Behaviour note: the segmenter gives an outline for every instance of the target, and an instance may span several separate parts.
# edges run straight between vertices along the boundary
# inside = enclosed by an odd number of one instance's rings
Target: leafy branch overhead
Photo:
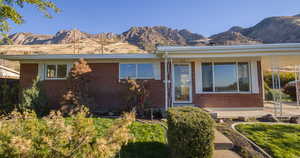
[[[24,8],[25,5],[31,5],[35,7],[45,15],[46,17],[51,18],[51,11],[55,11],[54,12],[59,14],[60,10],[52,1],[44,0],[0,0],[0,33],[3,35],[9,31],[10,29],[9,25],[9,21],[11,21],[16,24],[21,24],[25,21],[24,20],[23,16],[19,13],[17,9],[20,8]]]

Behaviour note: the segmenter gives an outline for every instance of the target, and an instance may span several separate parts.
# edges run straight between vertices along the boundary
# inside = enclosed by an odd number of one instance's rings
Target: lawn
[[[134,135],[135,139],[130,142],[122,149],[121,154],[121,158],[166,158],[169,156],[168,153],[168,148],[166,143],[165,130],[163,126],[157,123],[155,124],[136,122],[135,122],[129,127],[132,134]],[[96,126],[97,130],[99,131],[99,135],[102,135],[107,128],[110,127],[114,120],[115,119],[96,118],[94,119]]]
[[[261,147],[267,152],[275,158],[299,158],[300,156],[300,125],[294,125],[272,124],[274,125],[258,123],[256,124],[241,124],[236,126],[237,130],[244,134],[247,137],[253,141]]]

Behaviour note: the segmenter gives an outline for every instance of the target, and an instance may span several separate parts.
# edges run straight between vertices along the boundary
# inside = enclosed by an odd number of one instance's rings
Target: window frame
[[[155,70],[154,70],[155,68],[154,63],[148,62],[127,62],[129,63],[125,62],[127,63],[122,62],[124,63],[119,63],[119,80],[126,79],[128,79],[128,77],[122,77],[121,76],[121,65],[127,64],[131,64],[135,65],[135,77],[129,77],[130,79],[140,79],[144,80],[151,79],[155,79]],[[138,74],[138,64],[151,64],[152,66],[152,72],[153,76],[151,77],[139,77]]]
[[[202,86],[201,93],[204,94],[251,94],[253,92],[252,87],[252,81],[251,66],[251,62],[247,61],[213,61],[210,61],[206,62],[201,62],[201,73],[202,73],[202,64],[205,63],[211,63],[212,65],[212,72],[213,84],[212,82],[213,87],[213,91],[203,91],[203,87]],[[215,91],[215,63],[234,63],[234,64],[236,68],[236,73],[235,77],[237,82],[237,91],[229,91],[219,92]],[[248,68],[249,84],[249,91],[240,91],[239,83],[239,79],[238,64],[240,63],[246,63],[248,64]],[[202,74],[201,75],[202,79],[201,80],[202,83],[200,84],[203,84],[203,78]]]
[[[68,64],[60,63],[50,63],[48,64],[44,64],[44,76],[45,80],[66,80],[68,76],[69,71]],[[59,65],[65,65],[66,67],[66,76],[62,78],[57,77],[58,64]],[[49,78],[47,74],[48,72],[48,65],[55,65],[55,77],[51,78]]]

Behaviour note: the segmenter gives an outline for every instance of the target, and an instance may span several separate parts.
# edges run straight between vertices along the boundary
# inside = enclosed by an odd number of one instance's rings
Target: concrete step
[[[220,132],[216,130],[215,131],[215,137],[214,144],[215,150],[224,150],[228,149],[226,150],[232,149],[234,145],[233,144],[229,139]]]
[[[241,158],[238,154],[230,150],[215,150],[213,154],[213,158]]]

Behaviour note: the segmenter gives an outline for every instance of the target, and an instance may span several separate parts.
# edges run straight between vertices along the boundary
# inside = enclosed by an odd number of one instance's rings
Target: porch
[[[282,103],[282,95],[274,95],[272,103],[264,103],[264,88],[263,75],[264,71],[268,71],[272,72],[272,84],[271,88],[275,91],[281,91],[283,85],[280,84],[279,72],[284,71],[289,71],[295,73],[296,82],[300,77],[300,43],[289,43],[287,44],[268,44],[254,45],[232,46],[187,47],[159,47],[156,53],[164,59],[164,67],[165,103],[165,109],[174,106],[189,104],[202,107],[218,114],[223,117],[247,116],[251,117],[272,114],[279,116],[299,115],[300,111],[296,109],[299,107],[299,87],[296,83],[297,102],[292,105],[289,103]],[[229,70],[220,68],[220,66],[227,67],[231,67],[230,75],[236,73],[232,78],[235,81],[227,82],[227,87],[221,86],[222,80],[228,80],[227,74],[222,76],[220,72]],[[208,73],[202,71],[208,71],[202,68],[209,66],[211,72],[212,76],[207,78],[213,81],[203,82],[203,76],[206,80]],[[186,72],[185,77],[179,77],[179,80],[185,80],[184,84],[178,85],[178,77],[176,74]],[[185,90],[181,90],[179,96],[175,89],[181,86],[185,87]],[[176,65],[183,67],[184,71],[176,70]],[[240,72],[240,65],[245,64],[242,69],[245,69]],[[240,79],[238,74],[242,74],[242,78]],[[207,83],[211,84],[211,87],[207,87]],[[215,72],[216,67],[219,72]],[[189,66],[192,63],[194,67]],[[186,99],[180,102],[182,98]],[[218,104],[223,106],[216,106]],[[217,79],[218,83],[215,83]]]

